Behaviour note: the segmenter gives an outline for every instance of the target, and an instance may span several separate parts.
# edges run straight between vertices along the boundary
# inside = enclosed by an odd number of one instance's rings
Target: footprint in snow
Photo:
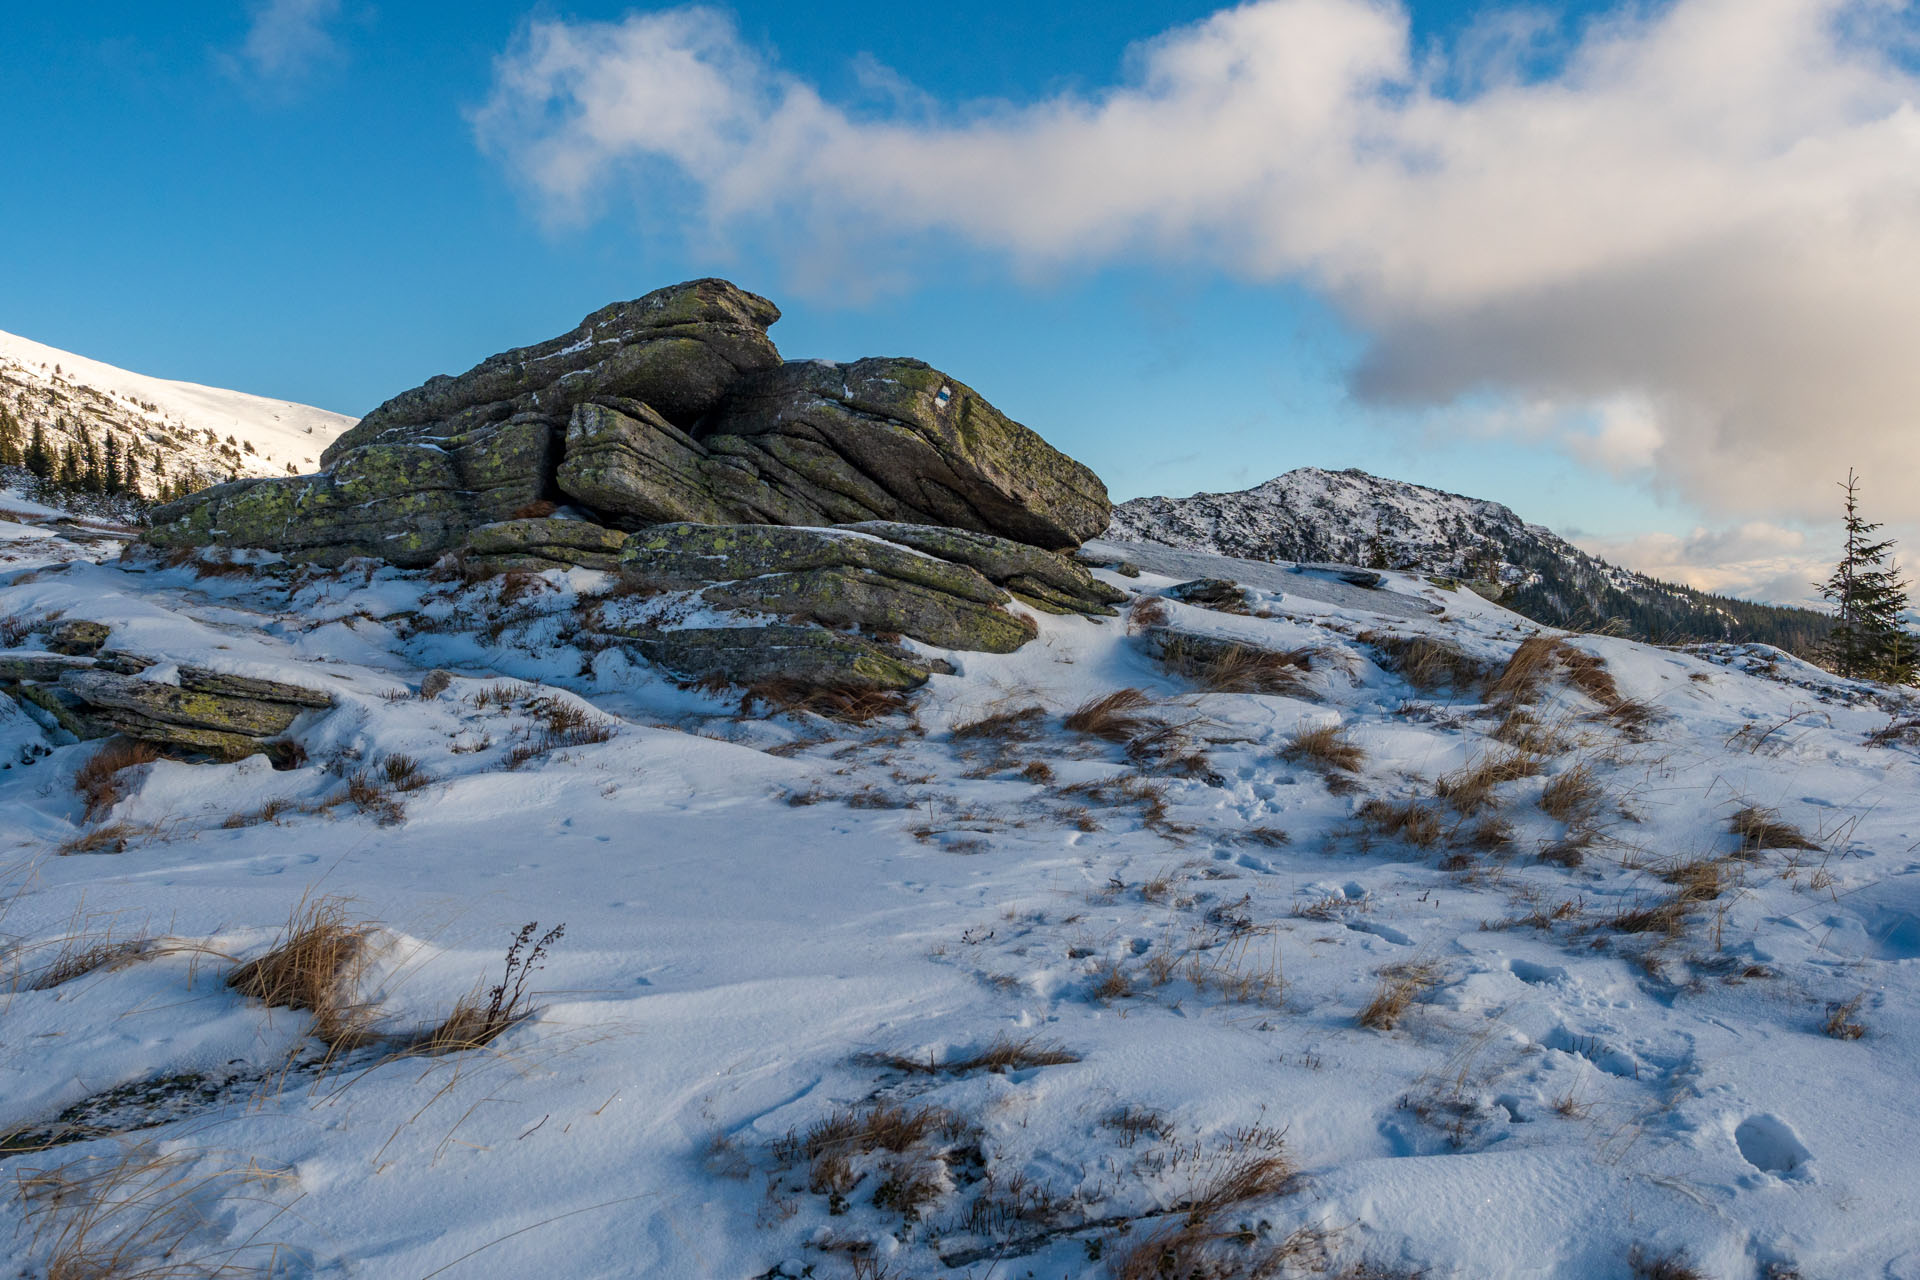
[[[1771,1113],[1748,1116],[1734,1128],[1733,1138],[1742,1156],[1758,1171],[1778,1177],[1805,1177],[1812,1154],[1787,1122]]]

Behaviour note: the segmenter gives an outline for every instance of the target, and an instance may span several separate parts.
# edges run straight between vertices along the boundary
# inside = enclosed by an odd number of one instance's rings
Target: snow
[[[954,653],[905,719],[855,727],[736,709],[735,698],[682,689],[622,653],[581,648],[577,616],[612,579],[554,572],[521,598],[396,570],[318,572],[268,562],[255,577],[204,577],[26,527],[0,538],[0,617],[98,619],[128,651],[333,691],[337,707],[301,718],[307,765],[153,763],[103,818],[139,832],[123,853],[56,854],[86,826],[69,780],[94,747],[57,741],[0,698],[1,925],[28,973],[64,938],[155,936],[180,949],[45,990],[12,989],[0,1015],[0,1128],[34,1127],[116,1086],[197,1072],[212,1084],[158,1127],[0,1158],[1,1173],[104,1160],[140,1143],[207,1174],[252,1161],[272,1182],[214,1200],[192,1249],[272,1241],[284,1276],[757,1276],[897,1276],[1099,1277],[1250,1144],[1280,1133],[1301,1180],[1233,1207],[1217,1225],[1269,1242],[1312,1227],[1342,1267],[1366,1258],[1386,1276],[1627,1280],[1629,1249],[1684,1250],[1705,1276],[1748,1279],[1777,1263],[1810,1280],[1920,1275],[1916,990],[1920,989],[1920,767],[1914,746],[1865,747],[1895,707],[1890,695],[1736,645],[1667,650],[1600,636],[1571,638],[1658,717],[1637,737],[1591,717],[1598,705],[1562,681],[1548,685],[1532,713],[1567,746],[1500,790],[1514,845],[1443,869],[1448,851],[1381,837],[1356,815],[1369,798],[1432,797],[1437,778],[1501,751],[1479,693],[1413,690],[1363,635],[1428,635],[1497,665],[1535,626],[1470,594],[1391,572],[1377,589],[1189,552],[1160,564],[1142,547],[1101,548],[1145,569],[1112,584],[1154,595],[1200,569],[1250,585],[1247,616],[1165,603],[1175,626],[1318,654],[1299,697],[1201,693],[1157,669],[1121,621],[1039,615],[1040,637],[1012,655]],[[461,996],[498,980],[507,942],[526,921],[567,926],[534,984],[537,1012],[484,1050],[429,1059],[360,1054],[324,1067],[304,1014],[245,1001],[220,981],[235,960],[259,954],[302,901],[330,893],[379,932],[358,994],[396,1034],[433,1023]],[[889,1156],[861,1156],[841,1213],[777,1156],[782,1139],[876,1100],[946,1108],[968,1132],[918,1221],[875,1203]],[[1144,689],[1204,754],[1207,773],[1163,775],[1165,819],[1098,783],[1141,775],[1120,747],[1065,731],[1060,714],[1123,686]],[[1675,859],[1714,859],[1730,882],[1664,943],[1609,923],[1664,896]],[[1545,785],[1583,767],[1602,784],[1597,842],[1574,868],[1534,856],[1565,830],[1539,807]],[[944,1061],[1006,1037],[1062,1046],[1078,1061],[960,1074],[914,1074],[873,1055]],[[505,767],[543,695],[585,709],[614,735]],[[394,824],[327,799],[396,753],[429,775]],[[1338,722],[1369,754],[1350,791],[1280,754],[1296,729]],[[1772,809],[1822,846],[1735,859],[1727,818],[1748,803]],[[1392,1030],[1355,1024],[1387,967],[1429,965],[1433,980]],[[953,727],[1030,704],[1047,714],[1003,760]],[[22,1230],[0,1276],[40,1274],[42,1249],[7,1178],[0,1237]],[[973,1210],[1020,1179],[1059,1202],[1024,1216]],[[1858,999],[1859,1040],[1823,1035],[1829,1006]],[[435,698],[417,694],[433,668],[455,677]],[[1116,971],[1133,994],[1098,993]],[[1128,1133],[1123,1112],[1164,1128]]]
[[[354,417],[288,401],[134,373],[0,331],[0,371],[13,367],[38,386],[51,386],[56,378],[73,387],[86,387],[115,399],[118,417],[156,424],[169,421],[195,431],[210,431],[223,442],[229,436],[254,449],[232,464],[246,474],[284,474],[289,462],[302,471],[314,470],[320,453],[358,420]],[[144,404],[155,405],[158,413],[146,411]]]

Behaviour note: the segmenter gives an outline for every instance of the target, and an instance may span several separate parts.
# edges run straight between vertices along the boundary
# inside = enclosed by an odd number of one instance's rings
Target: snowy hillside
[[[1502,602],[1533,619],[1557,626],[1597,627],[1612,624],[1640,638],[1760,641],[1800,652],[1810,651],[1831,625],[1819,614],[1720,597],[1654,579],[1600,560],[1503,505],[1361,472],[1301,468],[1241,492],[1137,499],[1116,506],[1110,536],[1255,559],[1337,562],[1498,583]]]
[[[613,575],[579,569],[468,580],[388,569],[296,570],[269,557],[142,558],[26,511],[0,529],[0,685],[0,814],[9,987],[0,1023],[1,1276],[133,1274],[135,1262],[300,1277],[1041,1278],[1248,1277],[1827,1280],[1920,1275],[1914,1060],[1920,1056],[1920,722],[1913,708],[1755,645],[1662,650],[1619,638],[1557,636],[1469,593],[1393,572],[1372,588],[1327,573],[1099,543],[1103,579],[1134,594],[1129,618],[1036,615],[1039,639],[1006,656],[956,652],[911,705],[856,724],[676,685],[622,654],[580,643],[591,611],[626,607]],[[147,760],[53,732],[29,673],[92,662],[181,693],[196,671],[312,689],[273,766]],[[1152,657],[1154,627],[1264,648],[1272,659]],[[1197,564],[1247,587],[1209,593],[1225,612],[1166,597]],[[84,621],[109,629],[97,659],[48,654]],[[76,1265],[113,1247],[119,1271]]]
[[[357,419],[296,403],[132,373],[6,333],[0,333],[0,409],[24,452],[38,427],[55,457],[74,447],[84,457],[89,444],[102,459],[111,444],[119,456],[133,459],[140,490],[151,497],[167,487],[198,488],[237,476],[272,475],[315,470],[322,450]]]

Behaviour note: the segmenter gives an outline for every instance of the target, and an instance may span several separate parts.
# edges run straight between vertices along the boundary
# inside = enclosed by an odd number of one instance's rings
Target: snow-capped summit
[[[1241,492],[1137,498],[1116,506],[1108,539],[1145,542],[1250,559],[1339,562],[1499,583],[1502,603],[1543,623],[1571,627],[1613,626],[1641,638],[1760,641],[1804,653],[1830,625],[1822,614],[1715,596],[1604,562],[1499,503],[1373,475],[1359,469],[1299,468]]]
[[[14,430],[23,451],[38,427],[55,459],[69,448],[105,452],[110,442],[133,462],[139,490],[151,496],[171,488],[196,488],[237,476],[275,475],[314,470],[325,447],[358,419],[298,403],[136,373],[0,331],[0,431]]]

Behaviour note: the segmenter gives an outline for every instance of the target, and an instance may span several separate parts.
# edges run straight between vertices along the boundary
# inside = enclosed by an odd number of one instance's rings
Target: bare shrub
[[[1543,766],[1536,758],[1521,752],[1510,752],[1499,755],[1490,755],[1454,773],[1442,777],[1436,784],[1436,794],[1450,804],[1462,815],[1469,816],[1496,804],[1495,789],[1502,784],[1543,773]]]
[[[1395,1027],[1417,998],[1440,982],[1440,969],[1431,961],[1418,960],[1388,966],[1379,971],[1379,978],[1373,997],[1355,1018],[1359,1025],[1376,1030],[1389,1030]]]
[[[349,778],[345,799],[359,811],[373,817],[383,825],[397,825],[405,820],[405,806],[392,796],[383,780],[368,772],[359,772]]]
[[[525,985],[534,973],[542,969],[550,947],[564,937],[564,923],[535,938],[538,922],[530,922],[522,927],[506,952],[503,978],[487,991],[484,1004],[477,993],[461,999],[444,1021],[414,1039],[405,1052],[433,1056],[482,1048],[533,1012]]]
[[[151,744],[116,735],[103,743],[76,771],[73,784],[75,791],[85,802],[84,820],[90,822],[104,814],[128,794],[126,781],[121,775],[126,770],[150,764],[162,758]]]
[[[1325,770],[1356,772],[1363,766],[1366,758],[1365,750],[1348,738],[1343,727],[1337,724],[1327,724],[1295,731],[1280,752],[1281,759]]]
[[[1819,850],[1820,846],[1796,827],[1781,820],[1776,810],[1748,805],[1735,812],[1729,819],[1729,830],[1739,839],[1739,854],[1751,858],[1766,849]]]
[[[397,792],[409,792],[418,790],[430,784],[431,780],[423,771],[415,757],[400,753],[391,753],[382,758],[381,772],[388,787]]]
[[[1128,687],[1090,699],[1068,714],[1063,722],[1070,731],[1123,744],[1155,726],[1151,719],[1138,713],[1154,705],[1152,699],[1140,689]]]
[[[282,935],[266,953],[234,968],[225,980],[231,989],[270,1006],[308,1011],[313,1015],[315,1035],[332,1048],[353,1047],[368,1040],[366,1012],[355,1004],[353,987],[365,962],[370,926],[350,921],[347,901],[331,896],[304,900],[292,912]]]

